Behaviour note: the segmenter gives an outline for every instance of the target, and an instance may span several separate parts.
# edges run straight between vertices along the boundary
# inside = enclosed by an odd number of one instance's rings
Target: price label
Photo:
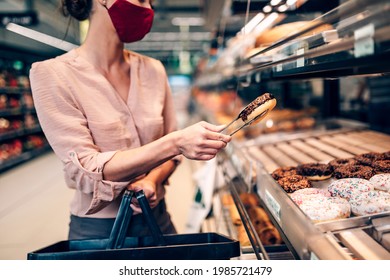
[[[270,193],[266,190],[265,193],[265,202],[269,208],[269,209],[273,214],[276,219],[280,222],[281,218],[281,209],[279,204]]]
[[[296,67],[303,67],[305,63],[305,58],[303,57],[299,58],[298,58],[296,62]],[[296,52],[297,55],[303,55],[305,51],[302,47],[300,50],[299,48]]]
[[[283,59],[285,57],[281,54],[275,54],[273,58],[273,61],[276,62]],[[275,68],[275,71],[278,72],[282,71],[283,69],[283,64],[281,63],[279,64],[277,64]]]
[[[356,30],[355,29],[354,35],[355,39],[354,48],[354,55],[356,58],[370,55],[374,54],[375,50],[374,41],[373,37],[375,33],[375,28],[373,24],[369,24],[365,26]]]

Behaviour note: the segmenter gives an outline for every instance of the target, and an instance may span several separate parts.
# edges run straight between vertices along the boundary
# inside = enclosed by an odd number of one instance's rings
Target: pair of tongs
[[[263,112],[260,114],[249,120],[248,119],[244,121],[242,117],[243,112],[246,110],[246,106],[238,115],[235,119],[228,124],[221,132],[227,132],[230,127],[234,128],[230,130],[232,130],[233,131],[228,134],[231,136],[238,132],[240,130],[245,127],[256,123],[262,119],[268,112],[268,109]]]

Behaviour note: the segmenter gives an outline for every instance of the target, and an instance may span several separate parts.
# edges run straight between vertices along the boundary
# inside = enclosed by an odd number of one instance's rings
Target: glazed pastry
[[[390,173],[390,160],[376,160],[372,162],[371,165],[376,173]]]
[[[381,213],[386,211],[390,211],[390,194],[385,192],[377,191],[371,191],[369,192],[364,192],[356,195],[349,201],[351,205],[352,213],[357,216],[368,215],[377,213]]]
[[[375,175],[369,180],[373,185],[376,190],[385,191],[390,193],[390,175],[389,173],[385,174],[385,173],[383,174],[379,174]]]
[[[373,168],[369,166],[361,165],[345,165],[340,167],[339,167],[334,170],[334,177],[338,179],[345,178],[360,178],[368,180],[369,179],[376,174]]]
[[[249,104],[245,107],[243,111],[239,114],[239,118],[240,118],[245,122],[248,120],[252,120],[259,116],[265,112],[269,113],[275,106],[276,104],[276,100],[274,96],[272,94],[268,93],[264,93]],[[260,119],[264,118],[266,114],[264,114],[264,116],[260,118]],[[259,121],[261,120],[256,120]]]
[[[322,197],[330,197],[331,195],[329,191],[327,190],[320,189],[316,188],[304,188],[306,189],[301,189],[294,192],[290,194],[290,198],[298,205],[302,204],[305,200],[311,199],[319,196]]]
[[[254,193],[240,193],[240,199],[245,207],[248,208],[254,206],[258,206],[259,204],[259,200],[256,194]]]
[[[378,160],[385,159],[385,158],[384,154],[380,153],[370,152],[371,153],[367,153],[356,156],[355,158],[358,162],[359,163],[363,165],[371,166],[372,162]]]
[[[300,175],[307,177],[307,179],[315,181],[323,180],[328,179],[332,176],[332,169],[328,164],[314,163],[307,163],[309,164],[304,164],[298,165],[297,169],[297,173]]]
[[[369,181],[364,179],[356,178],[343,178],[345,179],[340,179],[335,181],[328,186],[328,190],[332,196],[338,196],[342,198],[346,198],[348,200],[353,196],[360,193],[374,190],[374,185]]]
[[[350,158],[346,159],[335,159],[329,162],[328,165],[330,165],[332,169],[333,170],[334,170],[339,167],[347,165],[355,165],[357,164],[357,160],[353,158]]]
[[[275,227],[271,222],[267,214],[263,208],[259,207],[252,207],[248,209],[248,214],[259,237],[263,245],[273,245],[282,243],[282,239],[279,233]]]
[[[351,213],[351,207],[347,200],[339,197],[316,196],[306,200],[301,204],[299,206],[302,211],[314,222],[320,222],[333,220],[345,218],[349,217]]]

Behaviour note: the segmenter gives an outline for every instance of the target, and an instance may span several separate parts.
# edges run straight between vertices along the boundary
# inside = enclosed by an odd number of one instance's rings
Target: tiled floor
[[[0,260],[24,260],[28,252],[32,251],[67,238],[69,215],[69,203],[73,192],[64,185],[61,163],[53,153],[49,153],[17,167],[0,175]],[[194,163],[185,159],[172,176],[170,181],[171,185],[167,189],[167,206],[179,233],[183,231],[187,218],[189,207],[193,198],[194,187],[192,178]]]

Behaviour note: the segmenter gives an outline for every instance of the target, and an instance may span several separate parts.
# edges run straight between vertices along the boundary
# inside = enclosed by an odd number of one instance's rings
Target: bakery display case
[[[282,166],[296,166],[300,164],[315,162],[328,162],[336,158],[350,158],[360,154],[374,152],[381,153],[390,150],[390,136],[361,127],[351,127],[343,126],[339,128],[323,130],[319,128],[311,131],[285,135],[273,135],[267,139],[260,138],[241,147],[257,165],[254,191],[258,194],[275,220],[288,238],[299,257],[303,259],[349,259],[353,258],[362,259],[390,259],[389,250],[386,234],[388,234],[390,214],[389,210],[369,215],[358,216],[352,215],[348,218],[334,220],[330,221],[314,222],[304,213],[271,175],[272,171]],[[326,180],[313,183],[313,187],[325,190],[337,178],[331,178]]]
[[[280,249],[287,259],[390,259],[390,212],[389,201],[379,210],[360,215],[353,213],[347,217],[340,215],[337,219],[315,220],[299,205],[271,174],[280,167],[295,167],[309,163],[326,165],[337,159],[349,159],[372,153],[387,155],[390,150],[389,123],[384,116],[390,102],[390,93],[386,88],[390,66],[387,62],[389,58],[390,2],[382,0],[367,1],[361,0],[340,1],[339,5],[309,21],[301,22],[288,32],[271,42],[264,42],[266,34],[270,35],[273,28],[286,27],[287,18],[295,16],[293,6],[285,13],[263,13],[264,21],[268,19],[269,27],[256,34],[252,33],[238,35],[231,40],[235,46],[227,44],[225,52],[215,64],[198,77],[195,86],[197,90],[206,92],[235,91],[242,100],[250,101],[261,92],[270,92],[277,97],[279,106],[258,125],[248,128],[235,138],[223,155],[219,155],[218,161],[223,171],[227,190],[232,197],[249,241],[252,252],[257,259],[273,259],[271,247]],[[282,242],[273,246],[264,245],[255,226],[256,219],[251,218],[242,198],[242,194],[254,194],[280,235]],[[331,184],[339,179],[333,176],[325,180],[311,182],[314,188],[326,191]],[[212,111],[205,114],[211,122],[228,123],[226,109],[224,118]],[[353,92],[352,87],[346,86],[354,78],[359,84],[356,90],[359,100],[348,100],[348,90]],[[370,92],[364,102],[362,97],[364,89]],[[353,111],[357,103],[366,110]],[[234,224],[232,214],[228,214],[228,223]],[[364,80],[364,87],[359,83]]]

